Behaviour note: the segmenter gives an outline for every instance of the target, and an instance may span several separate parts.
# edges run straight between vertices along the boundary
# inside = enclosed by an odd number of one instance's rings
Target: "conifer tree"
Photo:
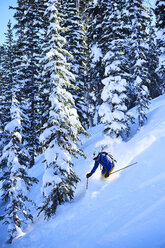
[[[39,58],[40,54],[40,39],[39,30],[40,26],[39,22],[40,22],[38,14],[38,7],[39,3],[35,0],[30,0],[26,1],[22,0],[18,0],[17,7],[15,7],[16,11],[14,17],[16,18],[17,22],[15,26],[16,32],[19,38],[17,42],[16,53],[19,57],[17,63],[18,65],[23,64],[19,68],[17,75],[17,77],[20,82],[21,89],[22,89],[19,100],[22,102],[21,106],[24,116],[22,124],[24,136],[26,140],[27,148],[30,153],[30,167],[34,166],[34,159],[36,155],[36,151],[38,146],[37,129],[40,124],[39,107],[38,109],[39,101],[38,89],[39,87],[39,73],[40,69],[38,63]]]
[[[28,196],[28,191],[31,187],[33,182],[37,182],[37,179],[33,178],[28,175],[29,161],[30,155],[26,147],[26,138],[23,132],[23,128],[22,121],[26,117],[22,111],[22,100],[23,96],[22,94],[25,81],[25,76],[24,72],[26,63],[26,58],[24,48],[24,38],[25,26],[26,6],[25,2],[20,0],[18,3],[17,11],[15,14],[17,21],[16,27],[18,36],[18,39],[14,47],[14,61],[5,65],[6,69],[12,72],[9,78],[6,78],[9,90],[5,94],[7,98],[7,101],[10,106],[8,108],[9,112],[7,121],[5,123],[3,131],[3,136],[6,136],[6,140],[0,159],[0,179],[2,183],[2,199],[7,202],[7,206],[4,215],[0,217],[3,219],[5,224],[8,224],[9,240],[10,244],[12,241],[19,233],[24,226],[28,219],[32,220],[32,216],[27,202],[32,202]],[[11,53],[11,58],[13,58],[13,54]],[[8,46],[10,44],[8,41]],[[9,56],[9,53],[6,54]]]
[[[40,46],[41,52],[40,50],[39,62],[40,72],[38,78],[39,85],[38,86],[38,98],[37,102],[38,106],[39,121],[38,126],[38,132],[37,134],[39,137],[41,128],[47,123],[49,114],[48,109],[50,108],[49,97],[49,82],[48,84],[49,79],[50,78],[45,75],[44,74],[44,64],[42,61],[46,54],[45,50],[47,46],[47,39],[46,34],[48,29],[49,21],[49,20],[45,14],[45,13],[47,6],[47,0],[38,0],[37,5],[37,20],[39,27],[39,32],[40,36],[39,38]],[[39,143],[39,149],[40,153],[44,153],[44,149],[40,144],[40,140]]]
[[[0,81],[1,87],[0,108],[0,127],[1,131],[0,138],[2,146],[2,148],[5,144],[6,140],[6,134],[7,133],[3,132],[6,124],[10,121],[10,111],[12,91],[12,84],[14,73],[14,67],[13,63],[14,59],[14,45],[13,32],[12,27],[10,19],[7,26],[7,31],[5,34],[6,39],[4,45],[2,46],[1,53],[0,71],[1,79],[1,83]]]
[[[149,48],[148,52],[149,52],[148,56],[149,68],[149,74],[150,84],[146,86],[148,86],[149,94],[151,97],[153,99],[157,97],[162,94],[161,85],[161,80],[159,75],[157,69],[159,65],[159,57],[158,48],[156,42],[156,28],[154,24],[152,23],[153,21],[153,14],[150,9],[149,16],[150,14],[149,31],[149,38],[148,45],[149,43]]]
[[[88,67],[88,80],[87,84],[88,84],[87,90],[88,98],[88,111],[89,125],[92,126],[98,124],[100,120],[98,113],[98,111],[99,107],[102,102],[101,96],[102,88],[102,81],[104,70],[102,59],[101,39],[102,35],[102,13],[103,9],[102,8],[101,1],[97,1],[90,1],[86,11],[88,15],[89,20],[88,21],[88,33],[87,31],[88,43],[89,53],[88,64],[87,69]]]
[[[43,79],[41,90],[44,103],[46,107],[43,110],[43,114],[47,120],[43,125],[40,137],[41,145],[45,151],[44,154],[45,172],[43,178],[43,185],[42,189],[43,199],[43,203],[40,207],[40,212],[44,211],[45,218],[48,218],[55,214],[57,206],[72,199],[74,194],[74,189],[79,180],[72,168],[73,164],[71,160],[71,155],[77,157],[77,154],[84,155],[82,151],[77,146],[77,142],[79,142],[79,134],[85,131],[84,130],[79,121],[72,96],[66,89],[72,86],[69,79],[73,80],[73,75],[68,69],[69,64],[67,63],[66,58],[70,55],[63,47],[65,43],[65,39],[60,35],[62,31],[60,24],[60,18],[57,6],[58,1],[54,0],[44,1],[43,6],[45,9],[43,18],[47,19],[45,23],[47,24],[45,31],[42,31],[45,39],[42,48],[41,65],[43,69],[42,75]]]
[[[127,67],[127,62],[125,56],[125,41],[123,25],[124,26],[123,14],[122,10],[123,10],[125,6],[124,1],[112,1],[108,2],[104,17],[103,24],[104,28],[103,29],[104,33],[103,40],[107,42],[106,48],[104,48],[104,51],[108,50],[107,51],[103,59],[105,64],[104,78],[102,82],[104,86],[102,93],[102,98],[103,102],[99,110],[99,114],[101,117],[101,122],[105,124],[104,132],[112,137],[112,138],[123,137],[124,134],[128,134],[129,130],[129,119],[132,119],[127,113],[127,108],[126,103],[127,97],[126,93],[127,85],[127,80],[126,82],[127,75],[126,71]]]
[[[158,70],[157,68],[160,77],[162,81],[161,88],[163,94],[165,91],[165,8],[164,1],[162,0],[157,0],[155,6],[156,6],[155,10],[156,18],[157,36],[157,44],[159,51],[159,63]]]
[[[11,84],[13,76],[13,68],[14,52],[14,44],[13,33],[11,21],[9,20],[7,27],[6,39],[5,46],[6,44],[6,52],[4,68],[6,72],[7,76],[6,81],[9,82],[10,87],[11,85]]]
[[[9,142],[3,149],[3,153],[0,159],[1,171],[0,175],[0,179],[3,184],[3,190],[2,199],[7,202],[7,204],[4,215],[0,216],[0,219],[3,220],[3,223],[8,225],[9,238],[8,241],[10,244],[12,241],[21,231],[28,219],[33,220],[33,218],[29,208],[26,203],[27,201],[32,202],[28,197],[27,192],[31,187],[33,182],[37,182],[36,179],[28,176],[27,168],[28,162],[28,154],[26,150],[23,145],[23,141],[21,131],[21,115],[18,102],[13,94],[11,107],[10,112],[10,116],[11,120],[5,127],[5,131],[8,138]]]
[[[4,45],[1,45],[0,48],[0,81],[2,86],[3,76],[3,64],[4,52],[5,48],[4,50]]]
[[[66,48],[70,53],[73,57],[69,57],[67,61],[71,64],[71,68],[70,70],[74,76],[75,78],[74,82],[71,83],[76,86],[70,89],[69,90],[73,96],[75,103],[76,108],[81,122],[84,127],[88,126],[87,108],[86,93],[87,89],[86,88],[86,57],[87,51],[86,36],[84,23],[83,23],[78,9],[76,5],[76,1],[74,0],[65,0],[61,6],[61,10],[63,14],[63,22],[62,26],[66,28],[66,30],[63,35],[66,39],[67,43]]]
[[[40,47],[39,49],[40,44],[39,27],[38,18],[37,13],[38,15],[38,3],[34,0],[28,0],[26,3],[27,5],[25,25],[26,28],[24,34],[24,50],[27,58],[26,65],[24,69],[25,80],[24,84],[22,101],[22,105],[23,111],[27,118],[23,122],[24,137],[26,135],[27,147],[28,151],[29,149],[30,157],[30,166],[34,166],[34,160],[37,153],[37,148],[39,143],[38,140],[37,131],[40,117],[38,109],[38,104],[39,96],[38,92],[39,84],[39,74],[40,70],[39,65]]]
[[[2,156],[3,152],[3,148],[8,144],[10,140],[9,136],[5,130],[5,126],[11,121],[10,108],[11,108],[12,94],[13,74],[14,69],[13,65],[14,57],[14,43],[11,25],[11,22],[9,21],[7,26],[8,28],[6,35],[5,33],[6,39],[3,51],[1,63],[2,74],[1,89],[1,95],[0,100],[1,98],[0,105],[1,103],[0,112],[1,131],[0,136],[0,156]],[[0,166],[2,173],[3,174],[7,173],[8,169],[6,167],[6,163],[2,163]],[[2,180],[2,192],[7,190],[6,189],[6,185],[8,185],[8,181],[4,180]],[[5,202],[7,200],[6,196],[5,198]]]
[[[5,86],[5,78],[4,80],[5,76],[4,65],[5,51],[6,53],[5,49],[5,45],[1,45],[3,46],[0,46],[0,93],[1,91],[0,98],[0,155],[1,155],[3,147],[4,141],[3,133],[4,125],[4,94],[3,94]]]
[[[150,101],[149,91],[147,86],[150,84],[149,75],[149,65],[147,57],[148,53],[149,55],[148,34],[147,29],[149,20],[149,16],[145,8],[142,3],[142,0],[128,0],[128,11],[131,25],[130,38],[130,43],[131,61],[130,68],[131,68],[130,72],[133,76],[132,77],[132,84],[134,88],[135,98],[135,104],[137,107],[139,124],[140,128],[144,123],[146,119],[146,112],[148,108]]]
[[[1,111],[3,112],[2,117],[3,126],[5,126],[10,120],[10,114],[11,98],[12,90],[11,92],[12,87],[12,83],[14,71],[13,63],[14,59],[14,43],[12,29],[11,25],[11,21],[9,20],[7,27],[7,33],[5,34],[6,38],[5,47],[3,58],[3,65],[2,63],[3,71],[3,88],[1,92],[3,97]]]

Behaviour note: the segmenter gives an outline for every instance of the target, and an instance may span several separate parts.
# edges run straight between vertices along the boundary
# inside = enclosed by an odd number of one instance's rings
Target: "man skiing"
[[[95,162],[94,166],[91,171],[90,173],[86,174],[86,178],[88,178],[95,172],[99,165],[100,164],[102,165],[102,169],[101,173],[104,178],[108,178],[114,167],[114,160],[115,162],[117,161],[113,159],[113,156],[111,159],[106,152],[101,152],[95,157],[94,158]],[[112,158],[112,162],[111,161]]]

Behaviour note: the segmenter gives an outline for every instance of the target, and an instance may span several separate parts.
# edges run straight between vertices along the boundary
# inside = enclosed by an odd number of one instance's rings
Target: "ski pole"
[[[113,174],[127,168],[132,166],[138,163],[139,162],[135,162],[131,164],[122,168],[111,173],[112,174]]]
[[[86,188],[87,190],[88,188],[88,179],[87,177]]]

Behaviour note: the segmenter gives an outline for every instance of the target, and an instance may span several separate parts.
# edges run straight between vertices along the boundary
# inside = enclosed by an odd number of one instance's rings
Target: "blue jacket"
[[[99,165],[100,163],[103,167],[102,173],[106,172],[105,171],[105,168],[107,172],[110,172],[111,170],[114,166],[111,161],[109,157],[110,156],[108,156],[104,154],[100,153],[99,158],[97,159],[95,159],[95,163],[93,169],[91,171],[92,174],[95,172]]]

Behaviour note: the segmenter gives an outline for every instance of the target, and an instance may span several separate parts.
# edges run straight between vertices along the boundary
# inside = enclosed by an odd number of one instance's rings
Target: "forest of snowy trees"
[[[9,238],[10,243],[29,220],[34,221],[30,209],[35,206],[39,213],[43,212],[46,219],[55,214],[57,206],[69,200],[73,199],[75,186],[80,181],[74,171],[74,165],[72,161],[72,157],[86,156],[79,147],[81,134],[87,135],[87,129],[100,123],[105,124],[104,133],[113,139],[120,138],[125,139],[129,134],[129,126],[133,119],[128,110],[136,105],[138,113],[139,128],[144,125],[146,118],[146,112],[149,107],[150,100],[165,93],[165,39],[165,27],[164,0],[157,0],[154,9],[144,6],[143,0],[93,0],[89,1],[67,0],[17,0],[17,6],[11,6],[16,22],[14,28],[9,20],[6,33],[6,42],[0,46],[0,171],[1,200],[6,204],[5,211],[0,217],[4,224],[8,224]],[[29,169],[35,166],[35,158],[40,154],[44,154],[45,172],[43,178],[42,195],[43,201],[39,207],[30,199],[28,193],[32,188],[33,184],[39,180],[29,175]]]

